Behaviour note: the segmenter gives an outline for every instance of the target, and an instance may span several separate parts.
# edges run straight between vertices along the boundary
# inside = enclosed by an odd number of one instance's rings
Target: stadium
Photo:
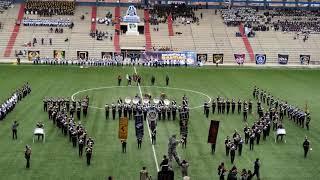
[[[320,126],[316,122],[320,118],[318,84],[320,57],[320,1],[308,0],[222,0],[174,1],[132,0],[124,1],[102,0],[0,0],[0,75],[1,79],[0,112],[0,153],[1,179],[11,180],[30,179],[149,180],[153,179],[164,180],[181,179],[207,180],[211,179],[244,180],[256,179],[271,180],[288,180],[317,179],[320,157],[318,153]]]

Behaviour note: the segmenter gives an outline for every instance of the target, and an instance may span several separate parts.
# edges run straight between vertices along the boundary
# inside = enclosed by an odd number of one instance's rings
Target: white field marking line
[[[204,96],[209,99],[208,103],[211,103],[212,99],[210,96],[202,92],[192,90],[188,89],[179,88],[169,87],[151,86],[142,86],[138,85],[141,87],[153,88],[164,89],[170,89],[183,91],[195,93]],[[133,88],[136,86],[107,86],[105,87],[101,87],[86,89],[78,91],[73,94],[72,93],[71,100],[74,100],[74,98],[76,95],[81,93],[84,92],[95,90],[105,89],[120,88]],[[97,109],[104,110],[104,108],[93,106],[88,106],[91,108]],[[191,109],[195,109],[203,107],[203,105],[199,105],[199,106],[189,108]]]
[[[146,120],[147,125],[149,134],[149,137],[152,147],[154,158],[156,164],[157,172],[159,172],[159,168],[157,159],[154,145],[152,143],[151,135],[151,131],[149,125],[148,120]],[[140,85],[138,82],[138,86],[142,102],[142,104],[144,104],[143,97]],[[134,67],[135,74],[137,74],[137,72],[135,66]]]

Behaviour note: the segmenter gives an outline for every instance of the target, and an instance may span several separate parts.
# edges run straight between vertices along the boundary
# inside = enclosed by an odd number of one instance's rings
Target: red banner
[[[209,131],[208,139],[208,143],[215,144],[216,144],[216,142],[219,126],[219,121],[217,121],[211,120]]]

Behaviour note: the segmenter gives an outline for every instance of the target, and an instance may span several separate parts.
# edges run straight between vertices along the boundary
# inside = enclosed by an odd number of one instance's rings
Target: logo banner
[[[300,55],[300,63],[306,65],[310,63],[310,55]]]
[[[278,62],[279,64],[283,64],[284,65],[288,63],[288,61],[289,55],[278,54]]]
[[[101,52],[101,58],[104,60],[112,60],[113,58],[113,53],[111,52]]]
[[[154,62],[172,64],[177,64],[184,65],[186,62],[187,64],[188,65],[195,65],[197,64],[196,59],[196,53],[192,51],[188,51],[174,52],[158,51],[160,52],[143,52],[141,56],[142,60],[146,62],[145,63],[151,62],[153,63]]]
[[[128,133],[128,118],[126,117],[121,117],[119,121],[119,125],[118,138],[121,139],[127,139]]]
[[[255,54],[256,65],[257,64],[265,64],[266,62],[266,54]]]
[[[237,64],[239,64],[239,65],[244,63],[245,59],[245,54],[234,54],[234,57]]]
[[[28,60],[31,61],[36,58],[40,58],[40,51],[28,51]]]
[[[143,118],[142,114],[140,115],[135,115],[135,127],[136,137],[139,138],[143,138],[144,133]]]
[[[200,62],[206,62],[207,60],[207,54],[197,54],[197,61]]]
[[[216,144],[216,142],[219,126],[219,121],[211,120],[209,131],[208,139],[208,143],[215,144]]]
[[[55,50],[54,49],[53,54],[54,59],[60,60],[61,59],[65,59],[65,51],[59,50]]]
[[[223,64],[223,58],[224,54],[213,54],[213,63],[218,64]]]
[[[88,60],[88,51],[77,51],[77,58],[80,60]]]
[[[125,53],[123,52],[119,52],[121,53],[114,53],[114,60],[118,62],[122,62],[123,61],[125,57]]]

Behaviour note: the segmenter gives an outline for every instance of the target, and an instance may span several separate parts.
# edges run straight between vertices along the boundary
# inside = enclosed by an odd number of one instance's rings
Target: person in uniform
[[[125,139],[123,139],[121,140],[122,148],[122,153],[126,153],[126,147],[127,143]]]
[[[232,115],[233,113],[234,115],[235,109],[235,104],[236,104],[234,99],[232,99],[231,104]]]
[[[79,145],[78,149],[79,147],[79,157],[82,157],[84,145],[84,141],[82,137],[80,137],[79,140],[78,145]]]
[[[43,101],[44,104],[43,109],[44,112],[47,112],[48,102],[47,98],[44,98]]]
[[[249,147],[250,145],[249,149],[252,150],[253,150],[254,146],[255,134],[253,131],[253,129],[250,133],[249,142]]]
[[[118,86],[122,85],[121,84],[122,78],[119,74],[117,80],[118,78]]]
[[[118,113],[119,120],[122,116],[122,104],[118,103],[117,107]]]
[[[247,124],[246,125],[244,128],[245,140],[245,144],[248,144],[249,139],[250,135],[249,136],[250,130]]]
[[[176,120],[176,116],[177,108],[175,104],[172,106],[172,116],[173,120]]]
[[[138,149],[141,149],[142,142],[142,138],[137,138]]]
[[[247,121],[248,108],[245,106],[243,108],[243,120],[246,121]]]
[[[115,120],[116,108],[117,107],[113,104],[111,105],[112,111],[112,116],[113,120]]]
[[[127,107],[128,111],[129,120],[131,120],[132,116],[132,105],[130,104],[129,103]]]
[[[253,172],[252,177],[257,176],[257,180],[260,180],[260,162],[258,157],[254,163],[254,174]]]
[[[12,126],[12,137],[13,141],[15,139],[17,139],[17,129],[19,125],[20,124],[16,121],[15,120]]]
[[[109,119],[109,112],[110,108],[108,104],[106,104],[105,107],[105,116],[106,120]]]
[[[238,154],[240,157],[242,153],[243,141],[242,137],[240,135],[239,139],[240,137],[238,144],[238,148],[237,146],[238,150]]]
[[[152,145],[155,145],[156,143],[156,128],[154,128],[151,133],[151,137]]]
[[[304,158],[308,157],[307,156],[307,152],[308,153],[310,147],[310,143],[308,139],[307,138],[306,136],[305,139],[303,143],[304,154]]]
[[[92,147],[88,147],[87,146],[86,151],[87,165],[89,166],[91,162],[92,152]]]
[[[211,143],[211,153],[214,154],[215,153],[216,145],[215,143]]]
[[[226,156],[229,156],[230,146],[231,141],[230,140],[228,135],[227,138],[225,140],[225,144]]]
[[[230,104],[231,104],[229,99],[227,99],[226,102],[226,108],[227,114],[229,114],[230,108]]]
[[[155,82],[155,78],[152,74],[151,81],[151,85],[153,86]]]
[[[230,148],[230,152],[231,162],[233,165],[235,157],[236,145],[233,143],[231,143]]]
[[[214,99],[212,102],[212,106],[211,104],[212,108],[212,114],[216,113],[215,112],[216,106],[216,101]]]
[[[166,75],[166,86],[170,85],[169,84],[169,77],[170,76]]]
[[[252,102],[249,98],[248,107],[249,114],[252,114]]]
[[[31,147],[27,145],[26,144],[26,148],[24,154],[25,152],[25,158],[27,162],[26,163],[26,168],[29,169],[30,167],[31,152]]]
[[[209,108],[209,105],[206,101],[204,104],[204,110],[206,118],[209,118],[209,110],[210,112]]]
[[[241,112],[241,107],[242,103],[240,99],[238,101],[238,114],[242,113]]]
[[[307,113],[306,118],[306,126],[307,130],[309,130],[309,126],[311,119],[310,113]]]
[[[227,170],[225,169],[223,161],[218,167],[217,171],[218,169],[219,180],[224,180],[225,178],[224,177]]]
[[[77,119],[80,120],[81,116],[80,118],[81,114],[81,107],[79,106],[77,106]]]

